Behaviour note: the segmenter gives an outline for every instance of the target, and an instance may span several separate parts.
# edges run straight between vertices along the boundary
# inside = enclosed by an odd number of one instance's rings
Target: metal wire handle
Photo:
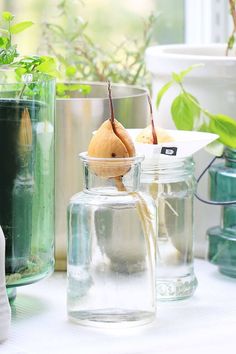
[[[213,201],[205,199],[199,195],[197,191],[198,187],[200,181],[207,171],[212,165],[215,161],[216,159],[220,159],[224,157],[224,155],[217,157],[219,156],[214,157],[211,161],[206,167],[197,179],[197,185],[196,189],[195,196],[198,200],[206,204],[213,205],[223,205],[221,206],[228,205],[232,205],[236,204],[236,200],[230,201],[218,202],[220,201]]]

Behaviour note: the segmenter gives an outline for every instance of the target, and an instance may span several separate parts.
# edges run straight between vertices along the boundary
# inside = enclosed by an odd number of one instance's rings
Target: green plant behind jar
[[[91,39],[88,34],[89,24],[83,18],[76,16],[76,9],[72,9],[70,0],[64,0],[59,3],[58,8],[60,11],[60,15],[57,19],[57,23],[46,23],[43,27],[44,46],[47,53],[56,57],[59,63],[62,75],[62,79],[66,81],[107,81],[108,79],[113,82],[135,85],[150,86],[150,79],[146,69],[144,57],[145,51],[151,42],[153,27],[157,17],[152,14],[143,22],[142,29],[142,38],[127,39],[120,43],[110,46],[110,50],[105,50]]]
[[[20,57],[20,56],[17,50],[17,44],[14,43],[15,35],[27,29],[33,25],[33,22],[29,21],[25,21],[17,23],[15,23],[14,19],[14,15],[6,11],[1,14],[0,29],[0,67],[14,68],[16,77],[19,82],[24,82],[25,84],[19,96],[20,99],[24,93],[27,89],[27,95],[35,95],[35,85],[30,82],[34,79],[31,75],[37,75],[37,73],[42,73],[47,74],[53,76],[57,76],[58,74],[55,61],[53,57],[47,56],[30,56]]]
[[[156,100],[156,108],[158,109],[164,96],[172,86],[177,86],[179,89],[179,94],[174,98],[170,108],[173,121],[177,129],[190,131],[193,130],[204,132],[213,133],[219,135],[219,139],[208,145],[207,150],[217,156],[221,156],[224,148],[224,145],[232,148],[236,148],[236,122],[233,118],[223,114],[211,114],[208,110],[201,106],[200,102],[189,92],[185,89],[184,82],[184,77],[194,69],[203,65],[199,64],[191,66],[185,70],[178,73],[173,72],[171,81],[165,84],[158,92]]]
[[[179,89],[179,93],[172,102],[170,110],[173,121],[177,129],[182,130],[195,130],[203,132],[213,133],[219,135],[219,138],[215,141],[207,146],[207,150],[214,155],[221,156],[225,145],[232,148],[236,148],[236,120],[233,118],[223,114],[213,114],[211,113],[201,105],[197,98],[185,89],[184,82],[185,77],[194,69],[203,65],[195,64],[178,73],[172,72],[172,79],[159,90],[156,100],[156,108],[158,109],[161,103],[163,97],[169,90],[173,86],[177,86]],[[236,32],[236,0],[228,0],[230,12],[233,24],[233,29],[227,41],[227,46],[225,56],[229,55],[230,50],[234,48]]]

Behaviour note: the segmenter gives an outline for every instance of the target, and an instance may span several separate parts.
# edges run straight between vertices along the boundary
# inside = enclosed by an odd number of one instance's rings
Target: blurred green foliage
[[[112,43],[106,49],[98,44],[88,35],[89,29],[89,22],[85,21],[82,17],[76,15],[76,11],[71,0],[63,0],[57,5],[61,15],[54,22],[46,22],[43,27],[44,49],[48,54],[57,57],[59,64],[59,70],[61,73],[61,79],[68,81],[76,80],[81,81],[107,81],[108,79],[114,82],[124,83],[134,85],[150,86],[150,81],[145,64],[145,51],[151,42],[152,36],[152,30],[157,18],[155,15],[151,14],[144,20],[140,19],[141,35],[135,38],[127,38],[118,43]]]

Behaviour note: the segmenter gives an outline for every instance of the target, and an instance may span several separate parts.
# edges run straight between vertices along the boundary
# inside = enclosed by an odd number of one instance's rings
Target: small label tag
[[[170,156],[176,156],[177,152],[177,147],[162,147],[161,150],[161,154],[167,155]]]

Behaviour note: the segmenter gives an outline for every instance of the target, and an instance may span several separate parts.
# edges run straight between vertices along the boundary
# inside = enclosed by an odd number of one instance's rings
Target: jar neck
[[[120,159],[116,158],[111,159],[101,158],[96,159],[88,157],[82,153],[81,157],[83,165],[84,191],[93,193],[101,195],[109,195],[126,194],[132,192],[136,192],[139,188],[140,183],[141,165],[142,158],[138,157],[130,158],[124,158]]]
[[[155,176],[155,179],[160,180],[168,181],[169,182],[180,179],[184,179],[186,176],[190,176],[194,174],[194,167],[195,165],[192,158],[173,158],[169,157],[171,158],[161,160],[157,158],[154,158],[146,160],[142,163],[142,176],[149,175]]]
[[[235,169],[236,165],[236,149],[231,149],[233,148],[226,147],[224,151],[225,165],[228,167],[234,167]]]

